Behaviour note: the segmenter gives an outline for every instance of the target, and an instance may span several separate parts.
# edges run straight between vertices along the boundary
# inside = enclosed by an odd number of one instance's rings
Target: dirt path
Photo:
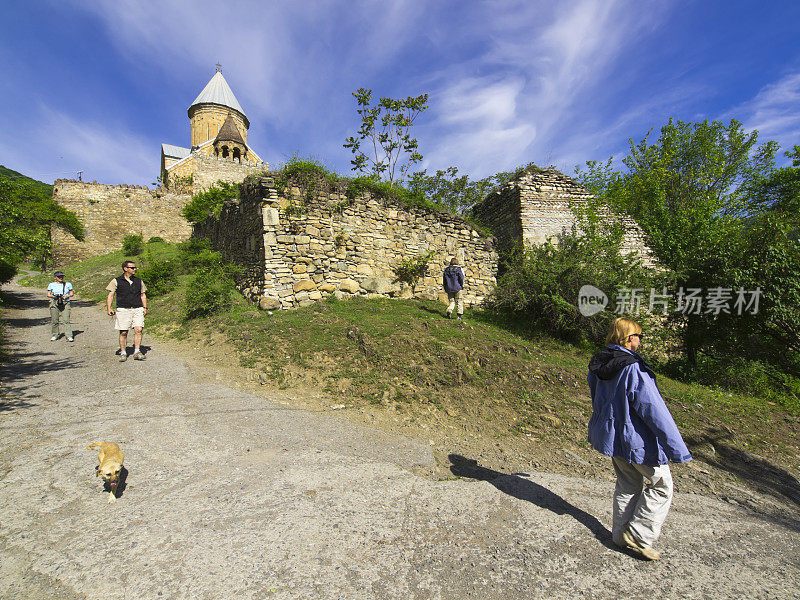
[[[742,507],[694,494],[678,493],[658,547],[665,558],[656,563],[644,563],[614,549],[608,530],[612,484],[545,473],[503,474],[454,459],[453,472],[478,478],[438,481],[411,474],[434,460],[426,442],[388,435],[344,420],[335,412],[313,413],[295,409],[290,393],[267,398],[233,388],[152,341],[147,361],[118,363],[111,323],[100,308],[80,302],[73,308],[76,342],[50,341],[48,309],[40,293],[8,285],[14,304],[5,316],[17,361],[0,369],[0,597],[18,599],[110,599],[482,598],[614,599],[650,597],[680,599],[797,598],[800,592],[800,518],[770,518]],[[97,455],[85,445],[98,440],[119,442],[129,471],[124,494],[111,505],[93,473]]]

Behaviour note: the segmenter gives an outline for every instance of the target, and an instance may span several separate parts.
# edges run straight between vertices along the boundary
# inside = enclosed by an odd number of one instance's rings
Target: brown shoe
[[[646,560],[655,561],[660,559],[660,553],[648,546],[643,546],[637,542],[628,530],[627,530],[622,533],[622,539],[624,543],[624,547],[630,550],[637,555]]]
[[[133,359],[141,361],[146,359],[145,355],[140,352],[136,352],[133,356]]]
[[[127,358],[127,354],[121,354],[119,360],[121,362],[126,362],[128,357]]]

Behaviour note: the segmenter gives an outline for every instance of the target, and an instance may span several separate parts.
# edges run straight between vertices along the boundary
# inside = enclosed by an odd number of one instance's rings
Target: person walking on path
[[[144,324],[144,319],[147,309],[146,287],[143,281],[134,274],[137,267],[133,261],[127,260],[122,263],[123,274],[110,282],[106,288],[109,292],[107,298],[107,312],[110,316],[116,314],[114,326],[119,332],[120,356],[120,362],[125,362],[127,358],[127,340],[128,330],[133,326],[134,332],[134,345],[133,356],[134,360],[145,360],[145,356],[140,350]],[[112,301],[116,293],[116,312],[112,308]]]
[[[65,280],[65,274],[61,271],[57,271],[53,274],[55,280],[48,285],[46,294],[50,301],[51,329],[51,341],[57,340],[59,335],[59,319],[63,319],[65,334],[68,342],[73,342],[73,334],[70,317],[71,309],[71,299],[74,294],[73,285],[69,282]]]
[[[618,318],[612,323],[606,339],[607,346],[593,357],[589,364],[588,381],[591,393],[593,411],[588,427],[588,440],[597,451],[611,457],[617,479],[613,499],[612,539],[616,545],[628,549],[646,560],[658,560],[660,554],[651,547],[659,536],[673,498],[673,486],[669,462],[684,463],[692,458],[657,387],[655,374],[637,352],[641,342],[643,329],[635,322],[625,318]]]
[[[464,312],[463,295],[463,289],[465,280],[463,271],[458,262],[457,258],[452,258],[448,267],[446,267],[443,273],[443,283],[444,291],[448,294],[449,304],[446,313],[447,318],[451,318],[453,310],[456,310],[458,320],[461,320]]]

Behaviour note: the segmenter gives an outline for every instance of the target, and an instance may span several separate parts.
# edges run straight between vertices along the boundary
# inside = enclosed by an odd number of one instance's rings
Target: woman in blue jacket
[[[614,494],[612,536],[615,543],[648,560],[657,560],[661,555],[651,547],[658,538],[672,500],[673,488],[669,462],[683,463],[691,460],[691,456],[656,385],[655,375],[637,351],[641,342],[643,330],[636,322],[625,318],[618,318],[613,322],[606,339],[607,346],[590,360],[588,379],[592,398],[593,412],[588,429],[588,440],[597,451],[611,457],[617,480]]]

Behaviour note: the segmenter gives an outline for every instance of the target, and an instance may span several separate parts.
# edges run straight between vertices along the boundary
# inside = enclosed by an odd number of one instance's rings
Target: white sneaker
[[[74,340],[74,338],[72,337],[68,337],[67,340],[69,342],[73,342]]]
[[[52,336],[50,339],[50,341],[56,341],[58,337],[59,336]]]

